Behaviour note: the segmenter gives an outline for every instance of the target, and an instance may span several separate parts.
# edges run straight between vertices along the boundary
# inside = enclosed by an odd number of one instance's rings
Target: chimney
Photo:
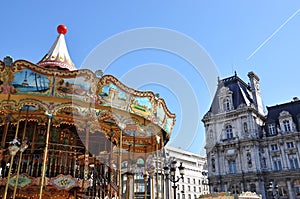
[[[263,108],[262,100],[260,92],[260,86],[259,77],[252,71],[248,73],[248,76],[250,80],[250,84],[253,97],[254,103],[256,107],[257,111],[263,115],[264,115]]]

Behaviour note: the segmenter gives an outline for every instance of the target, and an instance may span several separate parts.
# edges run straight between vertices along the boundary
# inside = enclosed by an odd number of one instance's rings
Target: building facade
[[[299,133],[300,111],[300,102],[296,99],[289,103],[268,107],[268,113],[266,116],[263,110],[262,101],[259,86],[259,77],[252,72],[248,72],[248,76],[251,82],[247,84],[236,75],[219,81],[217,90],[210,109],[205,115],[202,120],[205,126],[206,138],[206,149],[208,165],[209,186],[211,192],[230,192],[234,194],[239,194],[247,191],[256,192],[262,195],[263,199],[276,197],[281,198],[298,198],[300,182],[299,177],[300,173],[299,166]]]
[[[195,154],[184,150],[169,146],[165,146],[165,152],[166,158],[172,159],[173,157],[179,164],[181,161],[184,168],[185,173],[184,175],[184,179],[179,181],[176,185],[177,185],[176,196],[177,199],[195,199],[200,197],[198,196],[209,193],[208,182],[207,177],[208,179],[207,170],[207,162],[206,157]],[[170,182],[165,182],[170,183],[164,187],[169,188],[168,194],[170,192],[169,199],[173,199],[173,194],[174,194],[172,186],[174,184]],[[176,174],[177,178],[181,176],[177,170]]]

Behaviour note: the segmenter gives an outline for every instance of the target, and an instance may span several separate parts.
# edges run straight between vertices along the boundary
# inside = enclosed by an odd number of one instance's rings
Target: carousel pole
[[[9,113],[6,120],[5,131],[4,129],[3,137],[1,143],[2,148],[5,148],[5,144],[6,138],[8,131],[9,126],[10,124],[11,116]]]
[[[164,145],[163,134],[162,133],[161,142],[160,159],[160,168],[161,172],[160,170],[161,175],[161,179],[162,195],[162,199],[164,199],[164,182],[163,167],[163,158],[162,156],[163,152],[164,148],[163,150]]]
[[[158,163],[159,158],[158,157],[159,155],[158,150],[158,146],[160,142],[160,138],[157,134],[156,136],[156,198],[158,199],[159,197],[159,191],[158,176],[159,172]]]
[[[113,172],[111,168],[112,151],[112,139],[111,141],[112,137],[112,133],[110,136],[110,146],[109,161],[109,165],[108,163],[109,167],[109,186],[110,184],[109,189],[109,197],[112,198],[112,186],[111,188],[112,182],[112,174]]]
[[[13,199],[15,199],[17,189],[18,185],[19,174],[20,170],[21,163],[24,150],[29,146],[27,144],[27,147],[23,149],[21,148],[20,152],[20,156],[18,162],[17,172],[15,184],[14,186]],[[21,143],[23,147],[26,131],[27,125],[28,116],[29,106],[27,106],[26,114],[26,118],[24,126],[22,138]]]
[[[86,132],[85,139],[86,139],[85,142],[85,146],[86,150],[85,148],[84,164],[84,172],[83,187],[85,192],[87,191],[87,187],[85,187],[86,181],[88,180],[89,168],[89,153],[88,149],[89,145],[89,130],[88,126],[91,124],[88,122],[86,123],[85,134]]]
[[[9,170],[6,184],[4,193],[3,198],[4,199],[8,198],[7,197],[7,193],[9,184],[10,176],[12,168],[14,158],[15,154],[11,154],[11,158]],[[18,120],[16,130],[14,139],[16,140],[18,135],[19,126],[20,122],[20,116],[21,110],[20,108],[18,116]]]
[[[123,198],[122,197],[122,173],[121,171],[122,167],[121,169],[122,159],[122,138],[123,140],[122,135],[122,129],[120,132],[120,136],[119,151],[119,180],[118,187],[119,185],[118,190],[119,188],[118,193],[119,191],[118,195],[119,199]]]
[[[147,168],[146,157],[146,153],[147,151],[145,146],[145,150],[144,165],[144,172],[143,176],[144,180],[144,199],[147,199],[147,188],[148,174],[146,168]]]
[[[53,118],[53,114],[49,113],[46,112],[46,115],[48,119],[48,124],[46,138],[46,143],[44,151],[44,157],[43,161],[42,170],[41,183],[40,188],[39,199],[42,199],[42,195],[45,178],[46,168],[47,157],[48,153],[49,138],[51,123]]]
[[[84,163],[84,169],[83,184],[83,188],[84,192],[87,192],[87,187],[85,187],[86,182],[88,181],[89,167],[89,153],[88,149],[89,147],[89,137],[91,121],[90,123],[89,118],[92,118],[91,113],[91,103],[89,103],[88,111],[89,111],[87,116],[86,125],[84,130],[85,132],[85,146]]]
[[[154,190],[154,171],[151,171],[151,199],[154,199],[155,198],[154,193],[155,195]]]
[[[129,145],[128,148],[128,159],[127,170],[126,174],[127,173],[126,189],[126,199],[132,199],[130,198],[131,196],[131,191],[130,187],[131,175],[130,171],[132,167],[131,167],[132,165],[131,160],[131,156],[130,149],[131,145]]]

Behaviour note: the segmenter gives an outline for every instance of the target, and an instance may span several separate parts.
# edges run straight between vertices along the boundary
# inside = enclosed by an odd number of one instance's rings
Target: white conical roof
[[[43,59],[36,64],[42,67],[46,67],[50,68],[53,67],[57,67],[67,69],[71,71],[76,70],[77,70],[74,65],[69,55],[65,40],[64,35],[67,31],[67,29],[64,25],[60,25],[56,28],[59,34],[48,53],[42,58]]]

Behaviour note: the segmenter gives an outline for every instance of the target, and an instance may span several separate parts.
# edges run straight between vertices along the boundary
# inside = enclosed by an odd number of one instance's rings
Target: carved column
[[[289,198],[295,198],[295,196],[292,186],[291,181],[292,180],[288,178],[287,180],[286,178],[286,180],[288,191]]]

